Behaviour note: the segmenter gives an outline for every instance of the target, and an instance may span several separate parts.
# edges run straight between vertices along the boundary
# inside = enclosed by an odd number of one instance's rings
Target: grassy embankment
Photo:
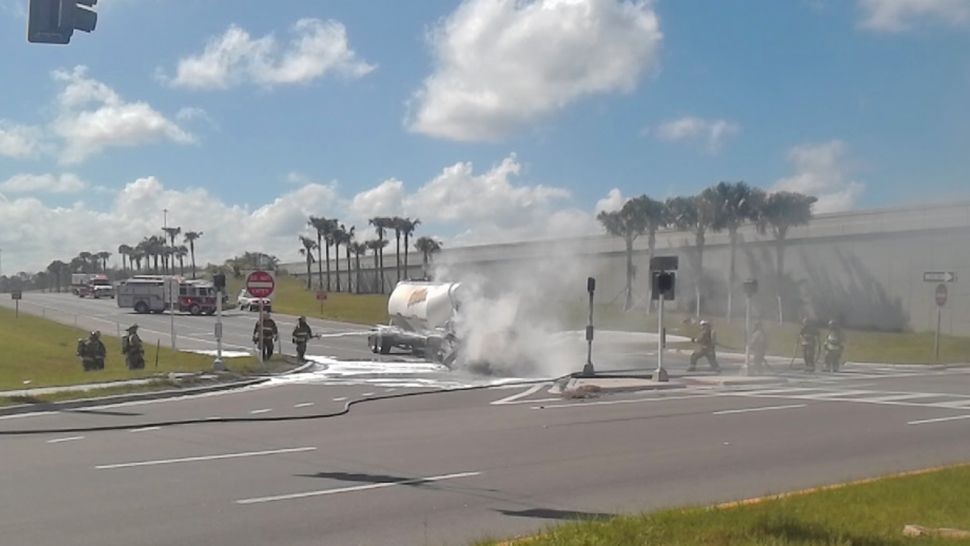
[[[387,322],[387,314],[386,310],[387,296],[378,294],[349,294],[345,292],[328,292],[327,299],[321,303],[315,299],[316,289],[307,291],[305,281],[291,276],[278,274],[276,278],[276,289],[272,298],[274,312],[370,325]],[[227,280],[229,285],[230,302],[235,303],[235,299],[244,283],[244,279],[231,279]],[[314,288],[316,285],[316,275],[314,275]]]
[[[146,346],[146,369],[137,371],[127,370],[120,349],[120,339],[110,336],[101,336],[108,352],[104,371],[85,372],[75,354],[77,339],[86,336],[86,331],[23,313],[17,319],[11,309],[0,308],[0,362],[0,390],[11,390],[50,386],[57,386],[128,379],[147,378],[170,372],[193,372],[211,369],[212,357],[190,353],[179,352],[163,347],[158,350],[158,367],[155,366],[156,346]],[[96,394],[101,395],[171,386],[167,379],[161,378],[149,385],[112,387],[110,392],[99,388]],[[258,365],[253,357],[228,360],[228,365],[233,371],[243,373],[254,371]],[[44,401],[91,396],[90,391],[44,395],[40,401]],[[11,403],[11,400],[0,397],[0,404]]]
[[[970,545],[970,539],[904,537],[901,531],[905,525],[916,524],[928,527],[970,529],[970,512],[967,501],[970,496],[970,467],[963,466],[914,475],[889,478],[753,503],[722,507],[702,507],[668,510],[604,519],[571,522],[542,531],[537,536],[507,541],[482,540],[477,545],[579,546],[614,545],[647,546],[731,546],[752,545],[775,546],[919,546]]]

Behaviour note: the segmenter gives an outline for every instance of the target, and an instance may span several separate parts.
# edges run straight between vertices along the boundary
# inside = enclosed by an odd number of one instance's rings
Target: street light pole
[[[751,300],[752,296],[756,294],[758,289],[758,283],[756,279],[751,278],[743,282],[745,297],[745,359],[742,371],[742,375],[750,375],[750,318]]]

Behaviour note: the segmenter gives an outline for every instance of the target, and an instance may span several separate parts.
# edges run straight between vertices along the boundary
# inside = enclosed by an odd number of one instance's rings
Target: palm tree
[[[812,217],[812,205],[817,201],[816,197],[794,192],[780,191],[769,194],[764,200],[758,215],[757,226],[760,233],[765,234],[770,227],[776,246],[776,286],[779,318],[779,322],[783,322],[782,296],[781,292],[784,275],[784,253],[787,234],[791,227],[808,224]]]
[[[368,246],[364,243],[353,241],[346,247],[355,255],[355,271],[356,275],[355,284],[356,289],[355,293],[360,294],[360,259],[361,255],[365,254],[368,248]]]
[[[702,193],[706,199],[714,204],[714,219],[711,230],[717,232],[727,229],[729,237],[730,254],[727,278],[727,319],[732,319],[733,303],[733,294],[735,289],[737,236],[739,227],[748,221],[756,221],[758,217],[758,212],[764,199],[764,192],[757,188],[753,188],[740,181],[735,183],[721,182],[714,186],[706,189]]]
[[[321,217],[310,216],[308,225],[315,229],[317,234],[318,269],[319,277],[319,287],[323,290],[323,273],[322,266],[323,258],[320,253],[323,248],[326,252],[326,261],[327,277],[326,288],[329,292],[331,285],[330,258],[330,246],[332,243],[331,235],[337,226],[337,221]]]
[[[307,274],[307,290],[312,289],[312,275],[311,266],[314,259],[313,256],[313,250],[317,248],[317,243],[311,238],[301,235],[299,238],[304,248],[299,249],[300,254],[306,258]]]
[[[53,275],[56,281],[57,292],[61,292],[62,282],[62,274],[66,272],[69,268],[69,265],[60,260],[54,260],[47,266],[47,270]]]
[[[174,248],[174,256],[178,257],[179,262],[180,276],[184,277],[184,258],[189,254],[189,249],[184,245],[180,245]]]
[[[126,263],[126,257],[130,261],[129,257],[132,251],[132,247],[126,244],[119,245],[117,250],[119,255],[122,257],[122,271],[127,273],[128,266]]]
[[[389,242],[382,239],[373,239],[366,241],[367,248],[373,250],[374,254],[374,264],[376,272],[380,275],[379,280],[376,280],[375,285],[375,290],[379,289],[382,294],[384,294],[383,269],[380,265],[380,256],[382,255],[383,249]]]
[[[350,246],[355,237],[355,226],[351,226],[348,230],[341,224],[341,229],[343,233],[342,242],[344,245],[346,257],[347,281],[347,292],[349,293],[352,291],[350,269],[351,271],[351,250]],[[339,266],[338,268],[338,278],[339,276]]]
[[[108,258],[113,254],[107,251],[102,251],[97,253],[97,257],[99,258],[101,262],[102,272],[107,273],[107,262]]]
[[[383,248],[387,245],[383,244],[385,232],[385,230],[392,227],[392,219],[387,217],[374,217],[369,220],[369,223],[374,226],[378,237],[378,241],[382,242],[379,246],[375,246],[374,249],[378,255],[375,258],[375,265],[378,270],[379,278],[379,289],[382,294],[385,292],[384,284],[383,253]]]
[[[627,204],[633,209],[636,216],[641,219],[645,227],[645,232],[648,237],[648,265],[653,259],[655,254],[656,242],[656,234],[658,230],[664,227],[668,224],[667,210],[665,203],[660,201],[655,200],[645,195],[630,199]],[[652,282],[649,290],[651,291],[648,309],[652,306]]]
[[[408,217],[400,219],[399,223],[400,229],[404,236],[404,273],[406,277],[408,276],[409,256],[409,245],[410,237],[414,232],[417,226],[421,223],[420,219],[412,219]]]
[[[138,273],[141,269],[141,261],[145,258],[146,254],[143,247],[140,245],[136,245],[132,250],[129,258],[129,262],[134,261],[133,272]]]
[[[78,254],[78,258],[82,261],[82,272],[87,273],[89,272],[88,269],[89,264],[91,263],[92,253],[85,251],[83,251]]]
[[[443,244],[431,237],[423,236],[415,240],[415,249],[422,253],[423,259],[423,276],[428,278],[428,268],[431,256],[441,250],[442,245]]]
[[[195,279],[196,277],[196,265],[194,251],[194,242],[200,238],[204,234],[201,231],[197,232],[193,231],[189,231],[184,234],[184,241],[189,244],[189,249],[191,257],[192,273],[192,278]]]
[[[715,215],[715,205],[706,195],[701,194],[697,196],[668,198],[667,204],[669,219],[678,229],[692,232],[695,238],[696,256],[696,268],[694,272],[695,296],[696,307],[695,315],[700,318],[701,308],[701,291],[700,286],[703,279],[703,254],[707,231],[712,227]]]
[[[597,218],[602,224],[604,228],[610,235],[624,238],[627,262],[626,273],[626,294],[625,309],[629,311],[633,307],[632,284],[635,273],[632,256],[633,252],[633,244],[636,238],[646,232],[647,222],[639,207],[630,200],[617,211],[608,212],[604,211],[600,212]]]
[[[338,226],[334,227],[330,234],[330,238],[335,250],[336,289],[337,293],[341,291],[340,269],[339,265],[340,251],[340,246],[343,242],[346,235],[345,226],[341,224]]]
[[[400,253],[401,235],[403,226],[402,223],[404,219],[397,216],[387,218],[389,228],[394,230],[396,241],[396,259],[395,263],[396,279],[397,284],[401,281],[401,264]]]

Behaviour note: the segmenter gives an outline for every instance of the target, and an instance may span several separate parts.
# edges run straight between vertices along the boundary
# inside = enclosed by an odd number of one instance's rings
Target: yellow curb
[[[913,470],[867,478],[831,484],[798,490],[722,503],[715,505],[716,509],[726,509],[758,504],[768,501],[806,495],[813,493],[839,489],[851,486],[865,484],[887,479],[921,475],[948,469],[958,468],[970,466],[970,463],[955,463],[957,464],[944,465]]]

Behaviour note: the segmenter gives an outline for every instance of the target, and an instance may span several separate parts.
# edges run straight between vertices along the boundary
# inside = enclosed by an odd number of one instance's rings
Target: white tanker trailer
[[[389,325],[377,325],[368,335],[368,343],[374,353],[387,354],[394,348],[400,348],[417,355],[422,355],[449,366],[455,361],[458,343],[454,331],[455,316],[460,307],[459,297],[460,283],[448,282],[402,281],[397,284],[388,301]]]

